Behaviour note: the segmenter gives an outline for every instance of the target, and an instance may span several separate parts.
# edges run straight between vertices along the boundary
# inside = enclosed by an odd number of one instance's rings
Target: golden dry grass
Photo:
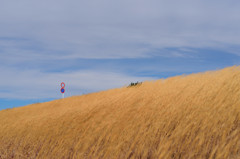
[[[4,110],[0,111],[0,158],[36,158],[63,159],[67,158],[82,159],[88,158],[93,159],[97,158],[110,159],[121,158],[125,159],[129,158],[158,159],[181,158],[185,159],[192,158],[211,158],[222,159],[226,158],[235,159],[240,159],[240,67],[235,66],[218,71],[196,74],[185,76],[179,76],[166,79],[149,82],[145,82],[135,87],[115,89],[81,96],[77,96],[18,108]]]

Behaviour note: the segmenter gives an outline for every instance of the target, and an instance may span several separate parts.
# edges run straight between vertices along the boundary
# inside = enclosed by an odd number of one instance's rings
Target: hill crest
[[[207,158],[239,158],[240,154],[240,67],[234,66],[222,70],[174,77],[149,82],[149,81],[144,82],[139,86],[119,88],[85,95],[66,98],[44,103],[33,104],[28,106],[5,110],[0,111],[0,158],[93,158]]]

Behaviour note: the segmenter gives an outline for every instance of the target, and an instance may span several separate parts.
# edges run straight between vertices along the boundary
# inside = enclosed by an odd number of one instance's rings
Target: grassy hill
[[[124,158],[149,158],[156,159],[181,158],[185,159],[192,158],[211,158],[222,159],[227,158],[236,159],[240,159],[240,67],[233,66],[222,70],[189,75],[187,76],[179,76],[166,79],[148,82],[144,82],[140,85],[109,90],[101,92],[67,98],[44,103],[40,103],[12,109],[8,109],[0,111],[0,159],[11,158],[33,158],[66,159],[70,158],[81,159],[91,159],[100,158],[105,159]]]

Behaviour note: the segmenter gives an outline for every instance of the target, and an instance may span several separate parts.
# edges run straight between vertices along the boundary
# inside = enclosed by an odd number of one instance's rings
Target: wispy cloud
[[[70,71],[62,72],[42,72],[38,70],[31,70],[33,69],[24,70],[18,69],[0,68],[1,75],[1,79],[0,88],[1,86],[0,95],[1,98],[26,99],[56,98],[58,98],[60,94],[60,84],[63,80],[66,84],[66,96],[80,95],[80,94],[109,89],[112,88],[127,86],[131,82],[150,80],[155,79],[148,77],[142,77],[130,76],[123,74],[111,72],[104,71],[86,70],[81,70],[69,72]]]

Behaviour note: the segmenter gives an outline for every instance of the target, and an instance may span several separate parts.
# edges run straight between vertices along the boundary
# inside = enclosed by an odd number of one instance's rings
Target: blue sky
[[[220,69],[226,67],[240,64],[240,1],[234,0],[225,1],[219,0],[184,0],[180,1],[174,0],[123,0],[119,1],[107,0],[44,0],[40,1],[24,0],[0,0],[0,106],[0,110],[19,106],[61,98],[60,84],[63,80],[66,84],[66,97],[104,90],[123,86],[133,82],[159,79],[177,75]]]

